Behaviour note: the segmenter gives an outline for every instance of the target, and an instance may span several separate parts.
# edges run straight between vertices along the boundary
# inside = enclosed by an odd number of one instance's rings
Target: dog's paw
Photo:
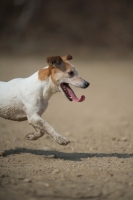
[[[39,138],[35,136],[34,133],[31,133],[27,134],[24,138],[24,139],[29,140],[37,140]]]
[[[66,139],[67,138],[62,137],[58,137],[57,140],[58,144],[62,145],[66,145],[70,143],[71,142]]]

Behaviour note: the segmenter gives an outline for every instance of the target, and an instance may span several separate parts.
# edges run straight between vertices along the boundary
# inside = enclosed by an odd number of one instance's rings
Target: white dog
[[[82,95],[80,99],[78,99],[70,87],[69,84],[73,85],[80,88],[87,88],[89,85],[89,83],[78,76],[77,70],[67,61],[72,59],[72,56],[68,55],[63,57],[58,56],[48,57],[47,60],[48,66],[38,71],[29,77],[27,78],[20,78],[14,79],[8,82],[0,82],[0,116],[6,119],[17,121],[21,121],[28,120],[29,124],[30,124],[35,128],[36,132],[34,133],[30,133],[25,136],[25,139],[30,140],[35,140],[41,137],[46,133],[52,137],[61,145],[66,145],[70,142],[67,139],[58,134],[54,128],[41,118],[41,114],[42,115],[46,109],[48,105],[48,101],[53,94],[60,91],[66,96],[68,100],[77,102],[81,102],[86,98]]]

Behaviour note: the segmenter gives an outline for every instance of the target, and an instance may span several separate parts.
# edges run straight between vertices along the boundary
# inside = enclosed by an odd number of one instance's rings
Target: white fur
[[[14,79],[8,82],[0,82],[0,96],[1,94],[0,101],[0,116],[5,118],[7,117],[2,115],[2,111],[4,107],[7,108],[17,108],[17,112],[19,112],[19,108],[21,111],[23,108],[24,113],[23,115],[18,117],[17,115],[13,116],[16,118],[12,119],[11,117],[11,120],[21,120],[21,117],[28,116],[28,117],[35,112],[39,113],[41,115],[44,111],[42,111],[42,106],[44,110],[46,109],[45,108],[51,95],[57,91],[56,87],[54,85],[50,79],[50,77],[45,81],[40,81],[38,78],[38,72],[27,78],[23,78]],[[39,105],[38,102],[42,102]],[[51,85],[50,87],[48,86]]]
[[[42,136],[46,133],[50,134],[59,144],[65,145],[69,143],[69,141],[65,138],[59,135],[54,129],[54,128],[41,118],[42,113],[45,111],[48,105],[48,101],[52,95],[53,94],[60,90],[55,86],[51,79],[51,77],[49,77],[44,81],[39,80],[38,77],[38,71],[31,76],[27,78],[20,78],[14,79],[8,82],[0,82],[0,116],[6,119],[8,119],[16,121],[22,121],[28,119],[29,123],[35,128],[36,132],[37,133],[31,133],[26,136],[26,139],[31,140],[35,140]]]
[[[26,135],[25,139],[30,140],[35,140],[41,137],[46,133],[47,133],[56,140],[59,144],[63,145],[67,145],[69,142],[67,139],[58,134],[54,128],[41,118],[41,116],[46,109],[48,105],[48,101],[53,94],[59,91],[62,91],[64,95],[64,93],[60,86],[61,82],[70,83],[78,87],[84,88],[89,87],[84,84],[86,83],[89,85],[86,81],[79,77],[78,74],[77,70],[70,64],[69,65],[68,71],[62,72],[64,71],[58,71],[58,73],[54,75],[55,80],[57,84],[58,85],[54,84],[50,76],[47,77],[46,80],[39,80],[38,76],[39,72],[34,73],[34,74],[27,78],[20,78],[14,79],[8,82],[0,82],[0,117],[2,117],[6,119],[17,121],[21,121],[28,120],[29,124],[30,124],[35,128],[36,132],[34,133],[30,133]],[[68,72],[70,68],[74,70],[74,76],[72,77],[71,78]],[[48,68],[48,65],[47,67],[44,68]]]

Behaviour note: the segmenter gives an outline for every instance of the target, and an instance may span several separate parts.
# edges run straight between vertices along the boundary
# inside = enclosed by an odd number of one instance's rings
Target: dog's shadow
[[[52,159],[60,159],[74,161],[80,161],[84,158],[91,158],[95,157],[100,158],[111,157],[124,158],[126,158],[124,159],[133,157],[133,153],[130,154],[126,153],[122,154],[124,153],[80,153],[74,152],[70,153],[64,152],[54,151],[50,150],[52,151],[39,150],[23,148],[17,148],[15,149],[5,150],[5,156],[14,155],[16,154],[29,153],[36,155],[48,156],[53,155],[54,155],[54,158]]]

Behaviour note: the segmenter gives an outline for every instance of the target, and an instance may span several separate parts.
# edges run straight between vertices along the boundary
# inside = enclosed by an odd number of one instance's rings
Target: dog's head
[[[89,85],[89,83],[80,77],[78,76],[78,72],[76,68],[71,64],[69,62],[72,58],[71,54],[66,56],[61,57],[59,56],[55,56],[49,57],[48,56],[47,61],[49,67],[46,69],[49,70],[49,74],[51,75],[51,78],[53,82],[66,97],[71,101],[81,102],[82,101],[85,99],[85,96],[82,95],[80,99],[77,98],[73,91],[70,87],[69,84],[70,84],[77,87],[82,88],[87,88]]]

